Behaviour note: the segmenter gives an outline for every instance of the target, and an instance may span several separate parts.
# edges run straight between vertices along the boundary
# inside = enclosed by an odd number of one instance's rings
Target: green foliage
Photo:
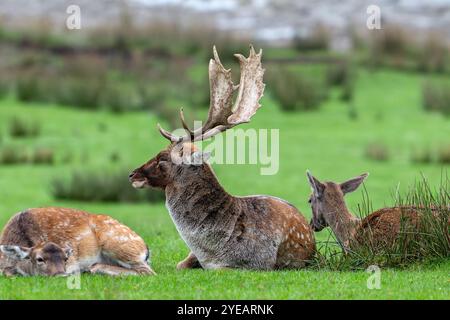
[[[18,77],[15,85],[17,98],[21,101],[27,102],[34,101],[41,101],[43,102],[48,101],[47,95],[51,93],[47,92],[45,87],[46,83],[42,78],[39,78],[37,74],[33,73],[29,73]]]
[[[343,63],[335,64],[328,67],[326,74],[326,81],[329,86],[338,86],[342,88],[341,97],[342,101],[351,101],[354,95],[355,81],[355,74],[354,67],[348,61]]]
[[[11,88],[10,81],[0,76],[0,99],[5,98],[9,93]]]
[[[368,159],[378,161],[388,161],[390,157],[389,151],[387,147],[383,144],[378,142],[372,142],[367,145],[365,151],[365,155]]]
[[[413,163],[422,164],[427,164],[433,162],[433,156],[432,152],[429,148],[426,148],[422,149],[417,149],[412,152],[411,156],[411,160]]]
[[[293,46],[296,50],[304,52],[305,51],[324,51],[328,50],[329,45],[330,41],[330,35],[328,30],[323,26],[317,25],[313,30],[311,34],[307,36],[296,36],[293,40]]]
[[[450,145],[445,145],[443,146],[442,146],[438,149],[437,160],[440,163],[444,165],[449,165],[450,163]]]
[[[321,103],[324,99],[326,95],[326,90],[324,85],[316,79],[306,77],[300,73],[292,71],[285,67],[280,67],[276,68],[272,68],[268,74],[267,87],[274,97],[280,103],[280,107],[285,111],[307,111],[319,109]]]
[[[35,137],[39,136],[41,129],[40,125],[38,122],[27,120],[26,119],[17,117],[14,117],[10,120],[9,125],[9,133],[11,137],[20,138]]]
[[[6,165],[27,164],[31,164],[38,165],[42,164],[49,165],[53,165],[55,161],[55,157],[53,149],[42,147],[38,147],[32,150],[31,151],[22,147],[17,145],[12,144],[3,146],[0,150],[0,164]]]
[[[3,146],[0,150],[0,164],[7,165],[21,164],[25,163],[29,161],[29,157],[25,150],[22,148],[18,148],[17,146],[9,145],[5,145],[7,146]]]
[[[439,112],[447,116],[450,116],[450,85],[446,83],[440,83],[428,81],[423,84],[422,89],[422,102],[423,108],[427,111]]]
[[[444,35],[430,34],[427,38],[424,44],[418,59],[418,70],[422,72],[434,72],[443,73],[449,71],[449,66],[450,58],[448,45],[443,40]]]
[[[104,170],[94,171],[77,170],[72,173],[70,180],[59,178],[55,178],[52,182],[52,190],[53,196],[57,199],[61,199],[74,201],[93,202],[140,202],[144,201],[151,202],[161,202],[165,200],[165,195],[161,191],[152,189],[147,190],[140,192],[134,189],[129,182],[127,178],[129,173],[129,169],[123,169],[110,172]]]
[[[31,162],[35,164],[43,164],[50,165],[54,164],[55,160],[55,156],[53,150],[49,148],[40,147],[40,148],[35,149],[31,159]]]

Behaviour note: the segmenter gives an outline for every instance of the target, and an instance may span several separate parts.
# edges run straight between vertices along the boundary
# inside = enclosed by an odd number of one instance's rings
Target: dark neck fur
[[[223,216],[233,203],[233,197],[225,191],[218,181],[217,178],[209,165],[204,164],[202,167],[198,167],[196,171],[185,174],[180,174],[174,182],[165,188],[167,203],[170,208],[173,215],[178,217],[191,224],[196,225],[206,220],[215,221],[218,215]]]

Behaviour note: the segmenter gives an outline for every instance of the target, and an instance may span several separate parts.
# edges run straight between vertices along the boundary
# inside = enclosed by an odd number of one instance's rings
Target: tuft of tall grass
[[[300,73],[289,70],[285,67],[280,67],[276,68],[272,68],[268,74],[268,87],[275,99],[279,101],[282,110],[287,111],[304,111],[317,110],[326,96],[326,89],[324,85],[316,79],[307,78]]]
[[[432,151],[428,148],[423,148],[425,149],[417,149],[412,152],[411,156],[411,160],[413,163],[424,164],[428,164],[433,162],[433,155]]]
[[[424,43],[417,62],[418,66],[418,70],[424,72],[434,72],[443,73],[447,71],[449,66],[450,58],[450,53],[448,45],[444,40],[442,42],[443,36],[438,34],[430,33],[427,37]]]
[[[21,138],[30,137],[35,137],[39,135],[41,130],[40,124],[38,122],[26,120],[24,118],[14,117],[9,121],[9,133],[11,137]]]
[[[32,163],[37,164],[45,164],[50,165],[54,164],[55,158],[54,152],[52,149],[43,147],[38,147],[40,148],[35,149],[30,160],[31,160]]]
[[[124,168],[116,171],[108,172],[104,170],[98,171],[92,171],[80,170],[72,172],[70,179],[58,178],[53,179],[51,191],[55,199],[91,202],[162,202],[166,199],[163,192],[155,189],[135,190],[128,181],[129,170]]]
[[[365,156],[369,159],[377,161],[388,161],[390,157],[389,151],[387,147],[383,144],[378,142],[376,143],[374,142],[367,145],[365,151]]]
[[[385,25],[382,30],[377,30],[380,32],[371,33],[368,42],[369,53],[368,56],[368,64],[373,67],[388,66],[393,68],[406,69],[416,69],[417,62],[417,58],[420,52],[420,47],[415,38],[410,32],[401,26],[397,25]]]
[[[431,260],[450,259],[450,180],[448,176],[443,174],[439,185],[436,189],[432,189],[429,183],[424,177],[414,183],[404,196],[397,191],[393,194],[393,207],[401,207],[414,208],[418,213],[418,223],[413,223],[408,219],[401,219],[401,224],[397,237],[391,246],[379,247],[374,247],[370,238],[370,233],[367,233],[367,240],[349,252],[344,253],[330,229],[327,240],[317,242],[318,252],[312,264],[313,268],[336,270],[358,270],[365,269],[372,264],[381,267],[404,267],[411,264]],[[362,203],[358,207],[359,214],[362,219],[373,211],[369,196],[364,187]]]
[[[54,164],[55,160],[55,156],[54,152],[51,148],[43,147],[38,147],[32,150],[27,150],[20,146],[16,145],[7,145],[0,149],[0,164],[7,165],[19,164],[23,164],[46,165],[50,165]]]
[[[422,89],[422,104],[425,111],[432,111],[439,112],[447,116],[450,116],[450,85],[445,83],[439,83],[428,81],[423,84]]]
[[[347,82],[348,82],[350,78],[352,75],[352,71],[349,64],[347,63],[341,63],[337,64],[333,64],[329,66],[328,67],[326,71],[326,76],[327,84],[331,86],[342,86]]]
[[[304,36],[298,35],[293,39],[292,43],[293,47],[299,51],[324,51],[328,50],[331,38],[329,30],[325,26],[321,25],[316,25],[313,29],[309,35]]]
[[[27,163],[29,160],[29,156],[27,152],[23,148],[19,148],[15,146],[11,145],[5,145],[0,151],[0,164],[6,165],[10,165]]]
[[[141,109],[142,101],[138,91],[135,87],[128,85],[117,83],[109,83],[104,89],[102,93],[101,104],[107,109],[113,112],[117,113],[121,113],[129,111],[135,111]]]
[[[0,99],[4,98],[5,97],[9,94],[11,88],[11,84],[8,80],[1,77],[0,80]],[[0,71],[0,72],[4,72],[2,71]]]
[[[48,101],[48,97],[49,91],[46,96],[46,90],[45,86],[47,82],[42,80],[42,75],[39,79],[38,73],[28,73],[22,75],[17,78],[15,85],[15,90],[17,98],[21,101],[27,102],[36,101],[43,102]]]
[[[438,149],[437,156],[437,161],[442,164],[450,164],[450,145],[444,145],[446,146],[442,146]]]

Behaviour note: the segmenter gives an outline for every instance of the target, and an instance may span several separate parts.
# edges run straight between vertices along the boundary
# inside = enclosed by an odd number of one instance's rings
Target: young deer
[[[309,200],[312,210],[313,217],[310,223],[313,230],[317,232],[328,226],[331,228],[338,241],[345,251],[350,250],[359,244],[370,242],[371,246],[376,249],[384,248],[393,244],[400,232],[402,221],[407,222],[409,226],[416,227],[418,222],[418,211],[412,207],[400,207],[384,208],[376,211],[361,220],[352,214],[348,209],[345,203],[344,195],[357,189],[368,175],[368,172],[342,183],[326,182],[321,182],[307,171],[307,176],[312,189],[312,193]]]
[[[72,209],[51,207],[26,210],[13,216],[5,227],[0,237],[0,270],[6,275],[43,275],[50,276],[71,274],[78,271],[112,275],[154,274],[148,263],[149,251],[143,240],[129,228],[108,216],[91,214],[81,211]]]
[[[204,140],[239,124],[248,122],[260,106],[259,101],[264,91],[263,76],[264,70],[261,65],[261,52],[256,54],[252,47],[248,58],[236,54],[240,62],[241,72],[239,90],[233,107],[232,102],[233,93],[237,88],[231,80],[231,72],[223,67],[214,47],[214,58],[210,61],[209,70],[211,93],[211,102],[207,120],[203,127],[192,131],[186,125],[182,111],[180,115],[183,126],[189,135],[182,137],[176,136],[159,127],[160,133],[172,143],[155,157],[131,173],[130,180],[135,188],[141,188],[146,186],[157,187],[165,190],[167,207],[179,233],[191,251],[188,257],[177,265],[178,269],[201,267],[206,269],[237,268],[268,270],[282,268],[302,268],[315,252],[314,234],[306,220],[295,207],[285,201],[275,197],[263,196],[236,197],[227,193],[218,181],[210,165],[205,162],[208,156],[197,149],[194,144],[184,140],[195,141]]]

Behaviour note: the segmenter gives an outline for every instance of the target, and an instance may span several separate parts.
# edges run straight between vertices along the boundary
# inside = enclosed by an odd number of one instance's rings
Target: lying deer
[[[42,275],[51,276],[71,274],[78,271],[112,275],[154,274],[148,263],[149,251],[143,240],[129,228],[108,216],[91,214],[78,210],[62,208],[40,208],[27,210],[13,216],[4,229],[0,238],[0,271],[7,276],[18,275]]]
[[[326,182],[321,182],[307,171],[307,176],[312,189],[312,193],[309,200],[312,210],[313,217],[310,224],[314,231],[318,232],[329,225],[343,249],[348,251],[363,243],[369,244],[375,249],[382,249],[393,244],[398,237],[402,224],[415,228],[418,226],[418,221],[419,213],[415,207],[400,207],[384,208],[376,211],[361,220],[352,214],[347,207],[344,198],[345,194],[355,191],[368,175],[368,172],[342,183]]]
[[[167,208],[181,236],[191,251],[187,258],[178,264],[178,269],[201,267],[207,269],[232,268],[259,269],[265,270],[283,268],[302,268],[315,252],[314,235],[306,220],[294,206],[279,198],[268,196],[258,196],[238,197],[230,195],[219,183],[211,167],[206,161],[209,155],[198,150],[192,142],[204,140],[242,123],[248,123],[260,106],[259,101],[264,91],[263,76],[264,70],[261,65],[261,52],[256,54],[252,47],[248,59],[238,54],[241,69],[240,84],[236,87],[231,80],[231,72],[223,67],[214,47],[214,59],[211,59],[209,67],[211,102],[207,120],[203,127],[192,131],[186,124],[181,110],[180,114],[181,122],[188,135],[176,136],[159,127],[160,134],[172,143],[155,157],[131,173],[130,180],[135,188],[151,186],[165,190]],[[232,105],[233,93],[239,87],[236,100]]]

